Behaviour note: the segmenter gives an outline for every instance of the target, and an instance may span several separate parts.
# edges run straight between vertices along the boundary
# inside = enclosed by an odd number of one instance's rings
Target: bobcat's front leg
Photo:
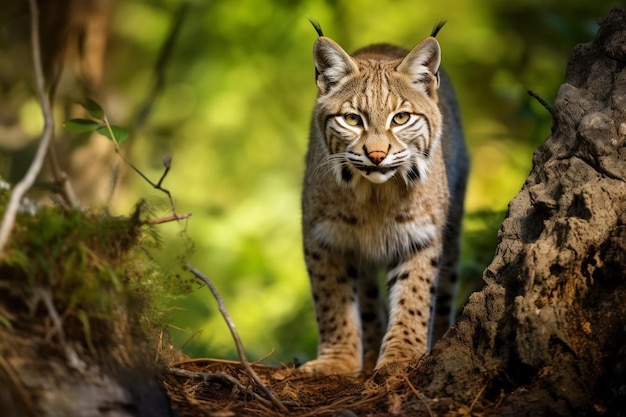
[[[387,332],[384,337],[379,358],[376,369],[379,370],[393,364],[405,364],[410,361],[418,359],[428,351],[430,317],[440,258],[440,245],[432,240],[429,245],[391,268],[387,275],[387,284],[389,288],[390,306],[390,315]]]
[[[305,258],[309,272],[318,328],[318,358],[308,362],[297,370],[301,373],[312,375],[356,375],[361,371],[362,363],[361,331],[358,307],[356,281],[356,269],[350,260],[333,250],[311,242],[305,244]]]

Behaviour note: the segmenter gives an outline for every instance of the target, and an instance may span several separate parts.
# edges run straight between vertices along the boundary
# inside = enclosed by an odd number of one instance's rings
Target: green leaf
[[[104,111],[100,105],[92,99],[88,98],[85,102],[78,103],[90,114],[91,117],[98,119],[102,119],[104,115]]]
[[[65,122],[63,126],[68,132],[77,133],[87,132],[97,130],[100,125],[95,121],[88,119],[72,119]]]
[[[111,130],[115,138],[111,137],[111,133],[106,125],[101,125],[97,127],[96,131],[102,135],[114,141],[118,144],[122,144],[128,138],[129,132],[127,129],[114,125],[110,125]]]
[[[78,310],[78,317],[81,322],[83,327],[83,331],[85,335],[85,340],[88,346],[89,350],[93,353],[95,353],[95,347],[94,347],[91,334],[90,321],[89,317],[85,311],[81,309],[82,310]]]
[[[0,324],[4,325],[6,328],[11,329],[12,329],[12,327],[11,323],[7,318],[0,314]]]

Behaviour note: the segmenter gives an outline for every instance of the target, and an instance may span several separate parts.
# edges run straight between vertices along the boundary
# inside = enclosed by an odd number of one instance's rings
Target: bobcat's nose
[[[378,150],[375,151],[367,152],[367,157],[376,165],[378,165],[386,158],[387,154],[386,152]]]

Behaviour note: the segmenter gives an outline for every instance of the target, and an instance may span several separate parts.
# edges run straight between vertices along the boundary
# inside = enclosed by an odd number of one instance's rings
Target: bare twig
[[[201,363],[222,364],[232,365],[236,366],[241,365],[241,361],[223,359],[213,358],[194,358],[181,361],[170,364],[173,366],[178,366],[186,364],[197,363]],[[272,349],[269,353],[251,363],[253,365],[258,365],[271,356],[276,352]]]
[[[180,220],[188,218],[193,214],[191,213],[185,213],[178,215],[176,214],[164,217],[157,219],[148,220],[147,223],[151,225],[163,224],[168,222]]]
[[[477,402],[482,395],[485,390],[487,386],[487,384],[484,384],[472,402],[469,408],[468,413],[469,414],[471,414],[472,411]]]
[[[60,165],[55,146],[52,143],[48,150],[47,156],[56,187],[55,192],[59,194],[67,207],[82,209],[83,208],[69,180],[68,176],[62,169]],[[58,59],[58,68],[52,72],[52,79],[49,84],[48,101],[51,107],[53,106],[57,88],[63,71],[64,63],[64,59]],[[63,48],[64,50],[67,44],[64,41]],[[64,57],[64,51],[59,55]]]
[[[532,90],[528,90],[527,93],[532,97],[538,101],[550,114],[554,119],[554,109],[546,100],[539,96],[536,92]]]
[[[173,22],[167,37],[165,39],[154,67],[154,72],[155,76],[154,83],[140,110],[135,124],[135,128],[140,128],[145,124],[147,119],[151,112],[155,100],[158,94],[162,90],[165,79],[165,70],[174,47],[175,42],[183,25],[184,20],[190,7],[190,3],[185,2],[181,4],[174,17]]]
[[[86,365],[80,359],[73,348],[66,342],[65,334],[63,329],[63,325],[60,317],[54,305],[50,292],[46,289],[39,288],[34,291],[36,295],[44,304],[52,321],[55,330],[59,338],[59,340],[64,349],[67,361],[70,367],[79,371],[83,371]]]
[[[69,207],[78,209],[82,209],[82,206],[72,186],[66,173],[61,168],[58,159],[57,153],[54,146],[49,146],[48,159],[55,185],[56,185],[54,191],[60,195],[66,207]]]
[[[426,411],[430,417],[433,417],[434,415],[432,411],[429,406],[422,397],[422,396],[413,385],[410,381],[406,375],[403,375],[404,378],[409,387],[413,392],[418,399],[423,405],[425,407]]]
[[[154,188],[163,192],[168,196],[174,217],[177,217],[175,203],[170,191],[162,187],[162,184],[171,167],[172,157],[168,156],[163,158],[164,171],[157,183],[156,183],[151,180],[124,155],[121,151],[118,141],[105,113],[102,119],[106,126],[114,146],[115,151],[126,164],[142,178]]]
[[[218,307],[230,331],[235,343],[241,362],[249,376],[259,386],[274,405],[284,412],[288,411],[284,404],[278,399],[270,389],[265,386],[251,366],[248,360],[241,341],[235,327],[234,323],[228,314],[223,300],[217,289],[211,280],[190,264],[187,264],[186,267],[190,272],[205,283],[211,291],[218,304]]]
[[[183,2],[176,13],[170,31],[165,39],[154,67],[155,80],[140,109],[136,120],[134,124],[130,129],[129,136],[131,136],[145,125],[152,110],[155,100],[165,84],[165,72],[169,59],[174,48],[174,44],[180,33],[185,18],[190,7],[190,2]],[[164,193],[168,196],[174,217],[176,217],[176,208],[174,200],[169,190],[162,187],[162,183],[169,171],[171,166],[171,157],[164,157],[163,162],[165,169],[160,179],[156,183],[152,181],[123,155],[116,140],[112,140],[115,144],[115,151],[127,165],[154,188]],[[107,118],[105,114],[104,119],[105,124],[109,127],[109,131],[113,137]],[[115,181],[111,190],[111,195],[117,182]],[[131,152],[129,147],[126,147],[126,152]],[[130,140],[129,145],[134,144]]]
[[[4,250],[15,222],[15,218],[18,210],[21,199],[32,186],[42,168],[54,131],[54,121],[50,104],[45,89],[45,80],[42,67],[39,34],[39,12],[36,0],[29,0],[31,23],[31,44],[33,64],[36,86],[37,95],[40,102],[44,120],[44,127],[41,140],[34,159],[23,179],[14,188],[5,212],[0,229],[0,253]]]
[[[171,374],[188,378],[194,378],[201,379],[205,382],[215,382],[222,383],[226,382],[233,386],[239,388],[242,392],[251,394],[255,399],[263,402],[267,402],[267,400],[245,387],[239,380],[229,375],[220,373],[218,374],[191,371],[184,369],[171,367],[166,370]]]
[[[62,322],[61,318],[55,308],[49,291],[41,288],[35,290],[35,294],[44,304],[52,321],[53,328],[57,335],[61,344],[65,347],[66,345],[66,340]]]
[[[109,181],[109,187],[105,205],[106,208],[110,207],[117,185],[119,178],[119,173],[120,169],[118,163],[115,163],[111,168],[111,177]]]
[[[19,396],[13,399],[20,402],[25,408],[27,410],[28,416],[35,416],[36,414],[34,409],[32,397],[29,389],[27,389],[18,373],[4,357],[0,354],[0,369],[2,369],[13,385],[14,391]],[[7,386],[3,389],[9,388]]]

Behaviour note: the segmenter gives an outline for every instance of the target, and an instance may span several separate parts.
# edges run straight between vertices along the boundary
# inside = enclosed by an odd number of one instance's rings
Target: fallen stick
[[[221,374],[198,372],[178,368],[170,367],[167,368],[167,372],[173,375],[189,378],[201,379],[205,382],[227,383],[238,388],[241,392],[245,394],[247,393],[257,400],[267,402],[266,399],[253,392],[248,390],[238,379],[226,374]]]
[[[240,360],[249,376],[262,390],[275,406],[279,408],[283,412],[288,412],[286,407],[275,395],[260,379],[256,373],[252,368],[248,360],[244,349],[235,327],[234,323],[228,314],[223,300],[217,289],[211,280],[190,264],[187,264],[186,267],[190,272],[205,283],[211,291],[218,304],[218,307],[230,331],[235,343]]]

